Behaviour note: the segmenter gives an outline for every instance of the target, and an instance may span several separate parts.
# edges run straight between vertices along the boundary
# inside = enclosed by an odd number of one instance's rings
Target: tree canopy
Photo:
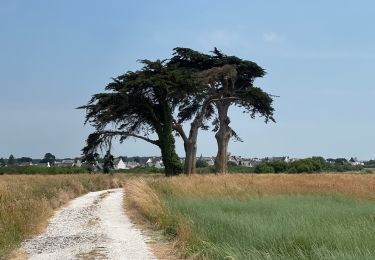
[[[181,121],[189,119],[198,111],[202,111],[202,108],[206,109],[203,113],[205,117],[210,118],[215,114],[213,104],[216,108],[216,114],[213,123],[218,145],[218,152],[215,162],[215,168],[218,173],[225,173],[227,165],[228,143],[230,138],[233,137],[237,140],[241,140],[234,130],[229,126],[230,120],[228,113],[229,107],[233,105],[240,107],[254,119],[257,114],[265,118],[265,122],[274,121],[273,115],[274,109],[272,105],[273,101],[273,97],[258,87],[254,86],[254,80],[265,75],[265,70],[252,61],[241,59],[235,56],[227,56],[215,48],[211,54],[204,54],[188,48],[174,48],[175,53],[170,62],[170,63],[196,72],[203,86],[197,96],[192,98],[181,110],[179,116]],[[203,122],[200,127],[207,129]]]
[[[184,70],[179,69],[174,66],[167,66],[166,61],[156,60],[157,61],[141,60],[142,69],[134,72],[130,71],[113,79],[106,87],[107,92],[94,95],[87,105],[79,107],[86,110],[86,121],[95,127],[95,132],[89,135],[86,146],[83,150],[84,155],[88,157],[96,152],[98,148],[109,147],[112,139],[118,137],[121,143],[129,137],[138,138],[157,146],[161,149],[162,156],[165,167],[166,175],[176,175],[182,171],[182,167],[178,156],[175,150],[175,142],[173,134],[173,125],[174,121],[173,114],[176,108],[183,100],[191,89],[193,80],[188,73]],[[158,139],[151,139],[150,134],[156,134]]]
[[[273,100],[272,96],[253,84],[256,77],[264,77],[265,72],[262,68],[252,61],[243,60],[234,56],[227,56],[215,48],[211,54],[204,54],[188,48],[175,48],[172,58],[168,60],[141,60],[142,69],[135,71],[130,71],[113,79],[105,88],[106,92],[94,94],[86,106],[79,107],[86,110],[86,123],[90,123],[96,130],[88,136],[86,145],[83,149],[86,161],[95,160],[98,149],[110,150],[113,137],[118,139],[122,142],[130,137],[141,139],[160,148],[167,177],[182,172],[182,166],[175,150],[174,132],[183,138],[185,153],[184,173],[189,174],[194,173],[196,165],[197,137],[199,129],[208,130],[210,120],[217,140],[218,152],[215,162],[215,168],[218,173],[226,173],[228,150],[228,143],[230,138],[240,139],[234,130],[229,126],[230,120],[228,114],[229,106],[234,105],[240,107],[253,118],[257,115],[264,117],[266,122],[274,121],[272,104]],[[185,122],[190,122],[190,129],[186,133],[183,127]],[[149,136],[157,136],[154,140]]]
[[[47,153],[43,156],[45,157],[39,162],[44,163],[54,164],[56,158],[55,155],[54,155],[51,153]]]

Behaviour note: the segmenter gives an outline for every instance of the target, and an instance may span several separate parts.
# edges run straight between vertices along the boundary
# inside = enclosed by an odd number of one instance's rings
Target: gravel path
[[[156,259],[152,254],[146,244],[147,238],[138,230],[133,226],[123,211],[123,189],[114,189],[89,193],[70,202],[68,207],[59,210],[51,220],[45,232],[37,237],[25,241],[22,246],[29,255],[29,259],[46,259],[50,260],[57,259],[143,259]]]

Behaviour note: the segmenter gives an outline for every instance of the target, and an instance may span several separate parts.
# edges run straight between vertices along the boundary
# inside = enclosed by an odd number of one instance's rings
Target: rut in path
[[[29,255],[29,259],[41,260],[66,259],[156,259],[152,254],[146,243],[148,238],[135,228],[123,211],[123,199],[124,193],[123,189],[113,189],[97,192],[92,192],[71,201],[68,206],[56,212],[55,216],[51,219],[45,232],[34,238],[23,242],[22,246]]]

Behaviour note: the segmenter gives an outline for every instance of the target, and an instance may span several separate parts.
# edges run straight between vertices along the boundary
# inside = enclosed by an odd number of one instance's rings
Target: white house
[[[363,165],[364,165],[364,163],[358,160],[357,157],[352,157],[349,161],[350,164],[354,166]]]
[[[133,161],[130,161],[126,163],[127,168],[130,169],[140,166],[141,165],[137,162]]]
[[[77,167],[81,167],[82,165],[82,164],[81,160],[77,159],[74,163],[74,166]]]
[[[126,165],[123,161],[122,158],[118,158],[114,160],[114,169],[116,170],[120,170],[127,169]]]
[[[164,168],[163,161],[161,160],[159,160],[155,162],[154,167],[158,168],[161,169],[159,168]]]

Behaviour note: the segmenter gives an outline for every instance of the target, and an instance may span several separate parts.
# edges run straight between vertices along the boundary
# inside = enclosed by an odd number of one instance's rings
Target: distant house
[[[76,159],[73,166],[78,167],[82,167],[82,163],[81,160],[77,159],[77,161]]]
[[[266,158],[266,160],[271,161],[277,161],[290,162],[290,160],[289,156],[284,156],[282,157],[276,157]]]
[[[35,166],[46,167],[51,167],[50,163],[48,162],[46,163],[40,163],[34,164]]]
[[[137,162],[133,161],[130,161],[126,163],[126,165],[128,169],[132,169],[141,165]]]
[[[114,169],[116,170],[120,170],[127,169],[127,167],[125,163],[124,162],[121,157],[120,158],[116,158],[114,161]]]
[[[249,159],[245,158],[243,158],[239,161],[239,165],[249,167],[254,167],[259,164],[262,162],[260,160],[256,158]]]
[[[74,166],[74,160],[70,159],[64,159],[66,160],[62,160],[59,164],[58,166],[66,166],[64,167],[70,166],[70,167]]]
[[[229,155],[228,162],[231,162],[237,164],[238,166],[241,159],[241,156],[233,156]]]
[[[156,162],[155,160],[154,167],[155,167],[159,169],[164,168],[164,165],[162,160],[157,160]]]
[[[230,156],[229,155],[228,162],[232,162],[240,166],[253,167],[261,163],[261,160],[257,158],[244,158],[241,156]]]
[[[350,164],[354,166],[363,165],[364,165],[364,163],[358,160],[357,157],[351,157],[351,159],[349,161]]]
[[[25,167],[26,166],[31,166],[35,165],[31,162],[21,162],[23,163],[18,163],[17,166]]]
[[[145,166],[149,167],[164,168],[164,165],[162,159],[159,157],[152,157],[154,158],[150,158],[145,162]]]
[[[154,166],[153,160],[154,159],[150,158],[146,161],[146,166],[150,167]]]

